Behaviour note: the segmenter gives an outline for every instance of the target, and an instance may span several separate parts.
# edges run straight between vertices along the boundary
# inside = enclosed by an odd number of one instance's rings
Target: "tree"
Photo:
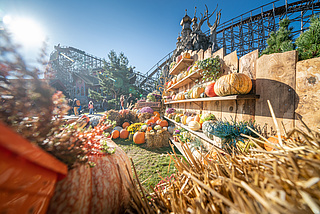
[[[303,33],[298,37],[296,41],[297,49],[299,56],[299,60],[304,60],[320,56],[320,17],[315,16],[311,18],[310,23],[311,21],[310,26],[308,30]]]
[[[89,89],[89,97],[97,100],[101,100],[107,95],[115,95],[116,100],[121,93],[126,95],[130,93],[130,92],[134,92],[137,88],[134,84],[130,84],[129,77],[133,72],[132,66],[128,66],[129,61],[122,51],[118,56],[114,50],[111,50],[108,55],[109,61],[104,61],[104,67],[103,72],[99,73],[98,75],[100,87],[103,92],[103,96],[99,93]]]
[[[287,18],[284,19],[279,22],[280,27],[277,32],[272,32],[271,31],[270,36],[267,40],[268,47],[264,50],[263,50],[261,54],[265,54],[280,53],[293,50],[295,49],[295,46],[293,42],[293,37],[292,33],[293,27],[288,27],[291,21]]]

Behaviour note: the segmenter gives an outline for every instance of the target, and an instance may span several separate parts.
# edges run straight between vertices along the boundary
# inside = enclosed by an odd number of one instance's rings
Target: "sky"
[[[69,46],[79,49],[98,57],[107,59],[108,54],[112,49],[117,53],[123,52],[127,57],[131,66],[136,66],[135,70],[140,72],[145,73],[162,58],[175,48],[178,36],[181,31],[180,21],[184,17],[186,8],[188,15],[192,18],[194,15],[194,8],[197,7],[197,12],[196,16],[200,18],[200,13],[204,13],[205,5],[208,5],[209,13],[214,10],[217,4],[219,10],[221,9],[221,17],[220,24],[242,14],[272,1],[254,0],[186,0],[182,1],[178,0],[162,0],[158,1],[150,0],[118,0],[114,1],[106,0],[13,0],[0,0],[0,19],[11,17],[5,21],[9,24],[18,19],[28,20],[38,27],[30,28],[26,28],[27,22],[17,27],[15,40],[23,46],[21,50],[27,61],[31,62],[35,60],[41,46],[43,38],[47,38],[48,50],[48,54],[52,53],[54,45]],[[205,22],[201,28],[204,33],[208,28]],[[36,41],[25,41],[27,35]],[[211,19],[211,25],[214,21],[215,14]],[[286,0],[280,0],[282,5]]]

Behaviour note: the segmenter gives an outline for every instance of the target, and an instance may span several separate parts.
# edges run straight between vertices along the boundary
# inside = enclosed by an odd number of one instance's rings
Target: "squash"
[[[192,92],[192,97],[193,99],[201,97],[200,96],[200,94],[204,92],[204,88],[202,87],[195,87]]]
[[[176,115],[174,120],[176,121],[174,122],[180,123],[180,116],[178,115]]]
[[[128,122],[124,122],[122,125],[123,129],[126,129],[129,125],[130,127],[130,123]],[[120,131],[121,131],[121,130],[120,129]]]
[[[112,133],[112,139],[116,139],[119,138],[120,134],[121,133],[117,130],[113,130]]]
[[[194,121],[195,121],[199,122],[200,120],[200,115],[196,115],[194,119]]]
[[[186,123],[188,117],[185,115],[181,117],[181,123],[184,125],[186,125],[187,121]]]
[[[161,130],[163,128],[159,125],[156,125],[154,128],[154,130]]]
[[[158,120],[156,123],[156,124],[161,126],[162,127],[167,127],[168,126],[168,122],[165,120]]]
[[[173,134],[175,127],[173,126],[169,126],[168,128],[168,132],[171,134]]]
[[[155,111],[154,110],[153,115],[160,118],[160,116],[159,112]]]
[[[252,82],[249,76],[246,75],[242,73],[232,73],[232,74],[221,76],[216,82],[214,86],[214,90],[217,95],[220,96],[232,95],[241,94],[247,94],[251,91],[252,87]]]
[[[125,129],[122,129],[120,132],[120,138],[125,139],[127,139],[129,135],[129,131]]]
[[[115,148],[115,152],[111,155],[97,156],[89,156],[88,161],[93,162],[96,166],[91,167],[87,164],[76,164],[68,173],[67,177],[57,182],[54,194],[51,199],[49,207],[46,213],[53,214],[66,212],[67,213],[82,213],[86,214],[93,213],[124,213],[127,208],[129,208],[130,197],[125,180],[129,180],[132,175],[132,171],[126,169],[131,169],[131,164],[129,158],[123,150],[111,140],[107,139],[105,141],[110,148]]]
[[[201,128],[199,123],[196,121],[191,121],[188,125],[189,128],[194,131],[197,131]]]
[[[133,139],[134,143],[138,144],[142,144],[145,143],[145,133],[143,132],[136,132],[133,137]]]
[[[174,77],[172,79],[172,85],[176,84],[177,83],[177,79],[178,78]]]
[[[184,100],[185,98],[184,93],[178,93],[176,96],[176,100]]]
[[[120,132],[123,128],[119,126],[117,126],[113,129],[116,130],[118,130]]]
[[[209,97],[213,97],[217,96],[217,95],[214,90],[214,88],[215,82],[212,82],[208,84],[205,89],[205,94]]]
[[[195,119],[193,118],[195,117],[191,117],[191,116],[186,119],[186,124],[188,124]]]

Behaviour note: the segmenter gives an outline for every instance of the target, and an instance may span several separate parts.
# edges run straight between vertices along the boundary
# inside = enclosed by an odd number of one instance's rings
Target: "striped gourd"
[[[219,78],[216,82],[214,86],[214,90],[217,95],[220,96],[232,95],[243,94],[248,94],[252,88],[252,82],[249,76],[246,75],[242,73],[234,73],[226,75],[225,75]]]

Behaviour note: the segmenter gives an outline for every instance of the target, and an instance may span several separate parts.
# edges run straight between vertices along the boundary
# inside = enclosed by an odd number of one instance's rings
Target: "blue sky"
[[[107,55],[113,48],[117,53],[122,52],[128,57],[130,65],[135,66],[137,71],[144,73],[148,70],[159,60],[175,48],[176,39],[181,31],[180,22],[184,15],[186,10],[191,19],[194,15],[194,7],[197,6],[197,16],[204,12],[205,4],[209,7],[209,12],[214,10],[217,4],[222,11],[221,23],[262,5],[272,1],[252,0],[187,0],[183,1],[173,0],[150,1],[142,0],[119,0],[115,1],[103,0],[10,0],[0,0],[0,17],[7,15],[13,17],[26,17],[35,21],[40,27],[48,39],[48,53],[52,53],[53,47],[59,43],[63,46],[71,46],[83,50],[88,53],[103,58],[107,58]],[[25,48],[23,52],[28,60],[32,60],[39,51],[35,46],[33,47]],[[208,29],[205,22],[201,30],[205,31]],[[283,4],[285,0],[279,2]],[[211,23],[214,21],[212,17]]]

